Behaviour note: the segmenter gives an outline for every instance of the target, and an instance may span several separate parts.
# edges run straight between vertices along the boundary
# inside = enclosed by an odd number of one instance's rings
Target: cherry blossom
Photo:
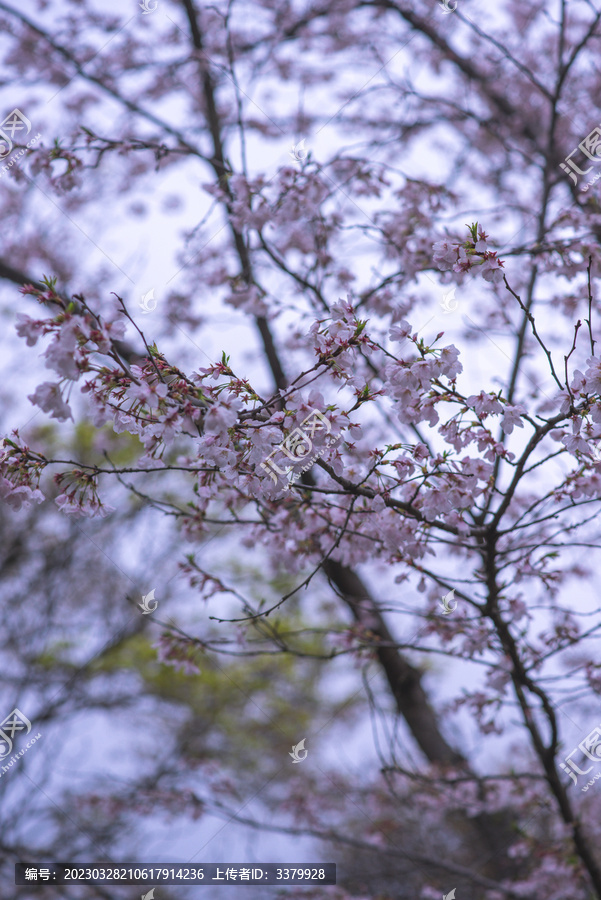
[[[584,375],[586,390],[590,393],[601,394],[601,359],[595,356],[591,356],[587,361],[587,368]]]
[[[53,418],[63,421],[73,417],[69,405],[65,401],[61,389],[60,384],[54,383],[44,382],[36,388],[34,394],[27,396],[30,401],[41,408],[44,412],[49,412]]]
[[[503,418],[501,424],[503,431],[507,434],[511,434],[516,426],[522,428],[525,426],[521,419],[521,416],[526,413],[526,409],[522,405],[516,406],[512,406],[506,405],[503,410]]]
[[[456,246],[444,241],[435,243],[433,246],[434,252],[433,258],[439,269],[443,271],[452,269],[457,261],[457,251]]]
[[[34,346],[39,338],[44,332],[45,322],[42,320],[35,320],[25,314],[19,313],[16,317],[17,324],[16,327],[17,334],[21,337],[25,337],[28,346]]]
[[[495,414],[503,412],[503,407],[497,397],[489,393],[481,391],[479,395],[472,395],[468,397],[466,401],[467,405],[473,408],[478,416],[482,418],[491,414]]]
[[[33,488],[29,485],[22,484],[16,486],[8,479],[4,477],[0,477],[0,496],[12,509],[17,510],[24,508],[28,508],[33,502],[40,503],[45,499],[43,493],[37,488]]]
[[[552,16],[543,4],[511,2],[502,17],[438,13],[440,4],[359,3],[182,5],[175,20],[158,13],[138,28],[77,3],[68,17],[49,0],[49,13],[34,29],[16,10],[6,10],[7,65],[27,93],[43,61],[59,98],[44,129],[46,143],[27,155],[30,177],[43,194],[61,193],[55,220],[42,226],[18,192],[30,181],[11,179],[5,211],[6,279],[14,292],[24,365],[53,370],[54,382],[38,371],[29,400],[58,423],[78,417],[95,433],[85,454],[70,423],[11,435],[0,463],[0,496],[15,510],[46,499],[67,517],[103,517],[129,498],[176,527],[206,568],[188,561],[183,573],[216,615],[192,635],[164,633],[155,647],[159,661],[198,675],[198,654],[273,654],[321,664],[349,654],[377,718],[397,717],[381,762],[368,786],[329,792],[322,835],[332,838],[336,814],[369,809],[369,822],[348,824],[351,842],[368,837],[379,851],[397,831],[427,860],[405,893],[444,896],[447,875],[461,874],[474,896],[586,900],[601,893],[594,790],[573,791],[561,766],[572,728],[580,729],[599,694],[598,608],[583,608],[599,543],[601,404],[600,313],[601,215],[595,193],[576,175],[594,165],[597,20],[590,4],[574,2]],[[118,220],[125,199],[136,246],[148,247],[140,195],[159,197],[168,179],[190,204],[171,297],[151,318],[138,315],[129,249],[91,260],[71,250],[72,224],[93,199]],[[227,565],[203,545],[222,534],[251,556],[261,589],[226,586]],[[323,783],[279,793],[314,826],[310,797],[324,798]],[[439,294],[461,285],[461,307],[453,317],[440,312]],[[284,148],[308,135],[308,157],[292,164]],[[107,452],[108,435],[127,446],[127,455]],[[453,589],[458,606],[447,615],[439,603]],[[85,48],[64,35],[88,34]]]

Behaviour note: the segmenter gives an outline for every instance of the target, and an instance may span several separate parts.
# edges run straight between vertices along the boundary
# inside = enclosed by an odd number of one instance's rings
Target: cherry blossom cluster
[[[103,516],[121,489],[167,511],[192,541],[217,528],[261,556],[269,575],[301,573],[294,590],[332,588],[347,618],[340,623],[334,603],[303,646],[277,626],[276,653],[315,648],[381,665],[393,695],[402,669],[432,684],[457,664],[474,678],[445,704],[433,695],[431,724],[401,708],[411,697],[411,677],[397,705],[425,758],[414,757],[390,734],[404,820],[399,826],[399,794],[376,781],[362,795],[334,790],[321,818],[315,792],[296,782],[280,808],[313,826],[335,810],[353,837],[364,838],[341,798],[349,796],[370,815],[362,826],[372,844],[389,852],[397,831],[417,857],[424,838],[433,861],[405,893],[439,898],[468,881],[477,897],[600,898],[598,790],[572,794],[556,764],[568,719],[553,712],[601,690],[597,614],[586,612],[572,584],[591,579],[601,487],[601,369],[593,332],[600,313],[601,209],[596,195],[553,176],[557,161],[572,144],[574,121],[587,121],[598,80],[594,54],[600,25],[590,3],[563,4],[559,18],[540,3],[510,3],[502,23],[457,21],[454,33],[434,28],[426,3],[242,4],[183,4],[177,28],[168,16],[143,16],[144,27],[120,31],[113,12],[87,12],[81,3],[66,20],[56,0],[59,15],[31,25],[18,9],[5,8],[9,68],[29,84],[50,80],[58,89],[60,139],[29,153],[36,186],[64,193],[52,230],[39,231],[37,204],[21,203],[26,172],[6,181],[4,263],[32,271],[44,257],[59,271],[76,273],[70,216],[92,197],[123,199],[128,214],[143,217],[137,179],[180,171],[172,183],[201,186],[206,214],[190,234],[176,301],[156,312],[162,340],[184,326],[198,329],[197,306],[229,305],[232,319],[258,326],[266,361],[255,384],[225,355],[207,368],[183,372],[175,357],[147,341],[120,299],[100,317],[80,295],[66,301],[51,284],[36,292],[44,314],[17,317],[18,332],[52,372],[29,396],[52,419],[61,444],[82,412],[96,427],[92,459],[107,458],[106,466],[49,457],[15,432],[5,439],[0,461],[0,495],[15,510],[50,497],[67,516]],[[429,331],[431,269],[459,282],[481,273],[487,289],[465,316],[453,317],[453,341]],[[223,611],[240,601],[243,617],[269,614],[224,583],[225,575],[189,563],[182,569],[199,595]],[[473,765],[460,759],[475,747],[442,713],[446,710],[473,723],[494,744],[521,719],[523,736],[501,760],[480,753]],[[476,222],[466,234],[446,228],[476,202],[511,241],[512,286],[500,250]],[[195,652],[226,649],[180,633],[161,638],[158,658],[197,674]],[[187,789],[142,794],[141,810],[156,802],[195,814],[202,803]],[[500,363],[491,379],[471,383],[466,345],[485,355],[492,343]],[[290,165],[283,142],[322,132],[330,139],[315,141],[302,165]],[[420,55],[408,89],[396,55],[400,44]],[[240,656],[271,644],[249,643],[239,619],[230,622]],[[110,431],[127,436],[128,466],[113,463]],[[436,170],[422,166],[420,147],[436,147],[439,129],[444,145]],[[100,297],[113,288],[109,267],[87,276]],[[441,615],[439,599],[453,588],[458,605],[451,615]],[[598,162],[598,127],[579,148]],[[298,616],[274,586],[284,619]],[[301,87],[302,106],[289,103],[291,85]],[[581,320],[589,324],[590,349],[577,332]],[[519,61],[505,39],[519,34]],[[512,819],[507,840],[496,817]],[[390,626],[391,644],[382,648],[383,623]],[[52,142],[55,120],[39,126]],[[103,65],[81,64],[99,50]],[[489,853],[479,834],[492,834]],[[104,137],[89,130],[101,121]]]
[[[42,173],[46,176],[50,187],[56,194],[63,194],[79,186],[81,182],[79,173],[83,167],[82,161],[76,153],[61,147],[57,140],[51,149],[41,148],[35,150],[30,168],[32,174],[36,176]]]
[[[447,346],[425,345],[405,319],[389,328],[389,341],[414,349],[398,358],[388,351],[380,388],[371,387],[358,359],[382,353],[383,348],[367,334],[366,321],[358,319],[350,297],[331,305],[328,317],[314,322],[307,335],[316,362],[288,390],[265,399],[233,371],[225,354],[220,362],[187,376],[163,357],[156,347],[147,347],[146,360],[129,366],[120,355],[116,341],[122,340],[128,315],[122,300],[111,318],[93,314],[80,296],[67,304],[50,286],[46,292],[25,288],[43,303],[58,306],[59,314],[39,321],[20,315],[17,330],[31,347],[42,337],[52,337],[45,353],[46,364],[60,375],[59,382],[41,384],[30,398],[61,422],[72,415],[65,394],[78,381],[83,380],[82,393],[88,396],[95,427],[110,423],[115,431],[138,435],[145,451],[138,461],[139,470],[170,468],[174,453],[191,441],[195,450],[179,457],[180,464],[197,474],[196,496],[187,520],[189,533],[205,529],[201,523],[211,501],[217,498],[233,509],[259,497],[271,503],[290,488],[286,478],[274,478],[264,463],[296,433],[316,409],[328,425],[312,435],[312,453],[321,479],[332,487],[338,481],[347,491],[363,469],[368,492],[356,507],[368,513],[375,538],[398,553],[399,540],[398,504],[405,505],[423,522],[442,521],[461,534],[468,530],[462,514],[488,489],[491,466],[475,456],[451,461],[449,452],[431,457],[424,444],[410,445],[394,458],[388,450],[366,451],[355,446],[363,431],[345,412],[328,403],[319,389],[302,389],[314,377],[325,378],[353,392],[355,410],[385,393],[401,422],[414,425],[426,420],[431,427],[439,423],[438,405],[456,404],[460,411],[439,426],[440,435],[458,452],[474,440],[486,460],[512,456],[485,425],[486,417],[501,415],[501,429],[509,435],[515,426],[523,427],[524,409],[485,392],[465,398],[458,392],[456,382],[462,368],[456,346]],[[54,477],[61,492],[56,504],[67,513],[84,515],[103,514],[96,472],[76,467]],[[403,551],[410,560],[424,555],[427,532],[408,527]],[[339,550],[362,559],[379,550],[369,542],[345,536]],[[305,453],[298,459],[287,454],[285,475],[305,470]],[[278,543],[279,538],[258,528],[256,538]],[[23,473],[11,483],[22,492],[29,483]],[[29,487],[38,491],[41,456],[35,461],[36,482]],[[319,558],[319,544],[307,549],[307,559]],[[272,514],[287,518],[287,506]],[[329,511],[332,523],[341,516]],[[469,418],[470,409],[476,413],[477,421]],[[302,552],[294,565],[302,564]],[[280,529],[284,545],[286,530]]]
[[[474,223],[470,228],[470,238],[462,243],[443,241],[433,244],[434,254],[433,258],[439,269],[443,271],[452,270],[457,273],[465,273],[475,268],[480,271],[484,280],[493,283],[500,283],[503,279],[503,270],[504,262],[497,258],[496,252],[488,249],[489,237],[482,229],[478,230],[478,223]]]
[[[197,651],[190,643],[189,639],[173,634],[164,632],[160,637],[154,646],[157,651],[157,658],[159,662],[170,665],[177,670],[189,675],[199,674],[201,670],[194,660]]]
[[[564,444],[568,452],[578,458],[582,455],[590,458],[594,456],[593,444],[601,439],[601,358],[594,355],[586,360],[587,367],[584,373],[578,369],[574,371],[571,383],[563,394],[559,411],[567,417],[571,417],[571,434],[558,428],[552,432],[552,437]],[[595,490],[594,482],[598,480],[599,473],[593,473],[587,481],[579,480],[579,490],[586,492],[587,488]],[[598,435],[593,435],[593,429]]]
[[[75,383],[82,380],[81,393],[88,396],[93,424],[98,427],[110,423],[116,433],[127,432],[138,436],[146,452],[137,462],[141,470],[165,467],[164,458],[179,440],[194,439],[195,453],[184,460],[203,470],[198,487],[199,504],[219,486],[229,486],[232,501],[242,502],[243,495],[273,495],[273,484],[260,470],[261,462],[315,409],[328,409],[322,394],[294,388],[265,402],[245,379],[237,378],[224,355],[221,362],[192,374],[190,378],[166,361],[155,347],[147,347],[147,360],[129,366],[120,355],[117,342],[124,338],[127,312],[122,302],[111,317],[101,318],[89,309],[81,296],[68,303],[57,294],[51,282],[45,292],[27,285],[22,292],[34,295],[44,305],[58,307],[58,314],[40,320],[19,314],[16,331],[32,347],[43,337],[52,338],[44,353],[45,363],[61,377],[58,382],[43,382],[29,398],[60,422],[73,417],[67,398]],[[330,321],[312,333],[319,371],[332,371],[338,379],[353,366],[346,356],[352,349],[369,343],[348,302],[335,306]],[[65,513],[85,515],[104,514],[111,508],[104,508],[98,496],[96,474],[77,467],[54,477],[61,493],[56,502]],[[22,465],[18,479],[4,467],[14,490],[23,496],[27,486],[38,492],[39,470],[45,464],[41,455],[28,467],[36,481],[32,488]],[[352,427],[358,437],[361,429],[331,407],[328,416],[328,434],[332,442],[346,427]],[[328,456],[339,473],[343,470],[339,451],[333,447]],[[369,395],[355,390],[363,403]],[[323,442],[321,435],[315,441],[316,451]]]
[[[5,437],[0,458],[0,496],[12,509],[17,510],[28,507],[33,503],[42,503],[45,498],[39,487],[39,482],[45,463],[44,458],[31,452],[29,448],[21,442],[18,432],[14,432],[11,439]]]
[[[408,320],[394,321],[387,330],[389,350],[357,315],[350,296],[332,305],[328,315],[312,323],[305,340],[314,362],[286,389],[266,398],[233,370],[227,357],[188,376],[169,363],[155,346],[146,346],[146,356],[130,366],[118,352],[128,314],[123,303],[108,320],[92,314],[81,297],[67,303],[51,287],[37,298],[60,309],[55,316],[38,320],[19,317],[18,331],[31,347],[41,338],[51,339],[45,353],[46,364],[60,375],[58,383],[41,385],[31,397],[60,421],[67,417],[65,392],[78,382],[89,401],[94,423],[137,435],[145,451],[138,461],[139,471],[179,467],[192,473],[195,495],[183,519],[188,535],[203,533],[218,508],[229,511],[233,520],[253,502],[261,515],[242,538],[248,546],[263,542],[292,572],[319,562],[335,543],[339,561],[354,565],[379,559],[392,563],[401,561],[426,575],[434,524],[455,540],[469,539],[474,527],[465,513],[488,501],[496,461],[516,458],[491,426],[497,422],[504,436],[533,423],[522,405],[507,402],[500,391],[462,395],[457,382],[463,370],[456,346],[440,345],[441,333],[430,344],[416,334]],[[265,460],[280,446],[286,446],[315,409],[327,420],[327,428],[313,435],[315,459],[313,477],[318,487],[346,498],[339,503],[320,502],[319,495],[297,520],[295,494],[284,479],[274,481],[264,469]],[[351,420],[351,413],[373,402],[381,396],[401,423],[416,427],[425,420],[449,447],[436,453],[424,441],[380,447],[364,440],[366,429]],[[14,506],[43,499],[38,480],[49,461],[19,444],[17,435],[3,464],[1,489]],[[111,510],[99,498],[99,474],[91,467],[73,466],[55,476],[60,510],[71,515],[105,515]],[[484,734],[503,732],[503,703],[512,675],[505,665],[488,668],[485,688],[467,692],[456,704],[468,708]],[[468,627],[462,612],[448,619],[433,617],[422,630],[423,639],[433,635],[455,642],[455,653],[465,658],[486,658],[494,649],[494,635],[484,617]],[[578,622],[564,613],[540,637],[540,647],[526,647],[523,662],[536,665],[546,652],[556,652],[579,635]],[[577,371],[557,421],[573,418],[574,403],[584,404],[599,387],[599,361],[591,356],[584,374]],[[334,652],[350,652],[358,662],[374,654],[371,628],[364,622],[331,645]],[[196,672],[189,639],[172,635],[161,638],[160,658]],[[541,560],[526,558],[516,565],[516,579],[536,576],[553,591],[560,577]],[[350,395],[349,409],[327,402],[324,392],[310,385],[315,378]],[[514,593],[499,608],[516,623],[529,620],[526,604]],[[201,579],[206,597],[224,592],[222,583],[205,572]],[[370,382],[365,359],[377,360],[380,382]],[[306,461],[289,453],[287,462],[293,472]],[[503,539],[508,553],[515,538],[508,534]],[[188,567],[192,581],[199,580],[193,565]],[[573,490],[587,491],[580,480]]]

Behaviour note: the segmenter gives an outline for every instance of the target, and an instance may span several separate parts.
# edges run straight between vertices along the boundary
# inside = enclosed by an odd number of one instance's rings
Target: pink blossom
[[[345,342],[350,340],[353,336],[356,330],[355,326],[340,320],[335,320],[329,325],[328,330],[329,335],[339,342]]]
[[[332,318],[336,320],[351,319],[355,318],[354,310],[350,300],[350,296],[348,296],[346,301],[340,300],[330,306],[330,314]]]
[[[73,419],[71,409],[64,399],[60,388],[60,384],[44,382],[36,388],[34,394],[27,396],[30,401],[41,408],[45,412],[49,412],[52,418],[56,418],[60,421],[64,421],[70,418]]]
[[[81,369],[86,368],[83,356],[75,351],[78,346],[78,336],[81,332],[82,326],[82,320],[78,317],[71,317],[66,320],[45,352],[46,367],[54,369],[61,377],[73,380],[79,379]]]
[[[172,443],[176,436],[182,433],[184,420],[178,409],[174,409],[163,415],[158,415],[158,421],[147,425],[144,430],[144,441],[149,437],[164,444],[168,444]]]
[[[457,252],[456,247],[457,246],[445,241],[434,243],[433,248],[434,252],[433,259],[438,266],[439,269],[443,271],[452,269],[457,260]]]
[[[595,356],[593,356],[586,360],[588,367],[585,373],[586,385],[586,390],[590,393],[601,394],[601,359]]]
[[[524,424],[521,420],[521,415],[526,412],[525,408],[522,405],[514,406],[505,405],[503,412],[503,418],[501,424],[502,430],[507,434],[511,434],[515,426],[523,428]]]
[[[80,493],[75,493],[71,490],[66,493],[62,493],[56,498],[55,503],[63,513],[74,516],[75,518],[82,517],[92,518],[97,516],[102,518],[114,511],[114,507],[103,504],[93,496],[85,496]]]
[[[18,313],[16,317],[17,321],[16,329],[18,336],[26,338],[26,342],[28,346],[34,346],[37,342],[40,336],[44,334],[45,322],[41,320],[35,320],[26,315]]]
[[[196,664],[193,659],[194,649],[185,638],[167,633],[163,633],[157,642],[152,647],[157,650],[157,657],[158,661],[166,665],[173,666],[176,670],[181,671],[188,675],[200,674],[201,670]]]
[[[229,401],[222,401],[211,406],[205,417],[205,432],[208,433],[212,432],[220,434],[225,432],[237,422],[238,416],[239,402],[232,399]]]
[[[394,325],[390,328],[389,336],[392,341],[399,341],[403,340],[411,334],[411,325],[407,321],[403,320],[401,322]]]
[[[447,492],[436,490],[430,490],[425,494],[421,504],[421,510],[428,520],[432,520],[442,514],[450,512],[453,510],[452,502]]]
[[[23,508],[28,508],[33,503],[40,503],[44,501],[45,497],[39,489],[26,484],[14,485],[9,479],[0,476],[0,497],[13,509],[17,511]]]
[[[120,341],[124,339],[125,335],[125,323],[123,319],[116,319],[114,320],[104,321],[100,330],[94,330],[92,337],[97,346],[99,351],[103,353],[109,353],[111,349],[113,341]]]
[[[463,371],[463,365],[458,361],[459,351],[454,345],[450,345],[441,350],[439,360],[440,369],[441,373],[451,380],[455,379],[457,375]]]
[[[477,395],[471,395],[466,400],[467,405],[475,409],[476,414],[480,417],[484,417],[490,414],[495,414],[503,412],[503,407],[497,398],[492,394],[482,391]]]
[[[590,446],[587,441],[578,435],[564,435],[561,439],[567,450],[574,455],[578,452],[580,452],[590,456]]]
[[[573,393],[578,394],[585,391],[586,384],[586,380],[584,375],[580,370],[576,369],[574,373],[570,388]],[[569,396],[568,399],[569,402]]]
[[[141,401],[148,409],[157,409],[159,405],[159,401],[167,396],[168,390],[167,385],[162,382],[155,382],[151,384],[145,381],[138,385],[134,384],[129,388],[129,395],[136,399]]]
[[[463,472],[468,475],[473,475],[482,481],[487,481],[494,472],[494,468],[491,464],[479,459],[465,458],[461,460],[461,464]]]
[[[460,247],[458,251],[458,256],[452,270],[457,273],[463,273],[469,271],[474,264],[475,260],[474,256],[470,253],[469,255],[464,247]]]
[[[491,251],[485,258],[481,268],[483,277],[487,282],[498,283],[503,281],[502,261],[496,258],[496,254]]]

